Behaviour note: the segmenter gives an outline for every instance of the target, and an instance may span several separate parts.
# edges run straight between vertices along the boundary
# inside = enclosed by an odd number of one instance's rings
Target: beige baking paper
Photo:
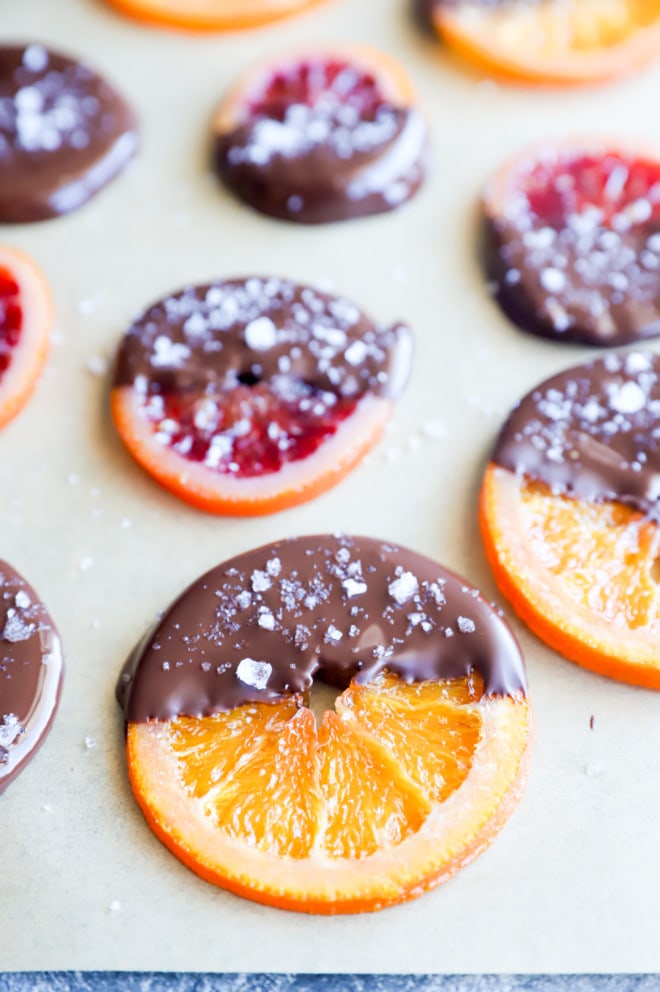
[[[477,192],[504,156],[541,137],[593,131],[656,138],[660,67],[610,87],[568,93],[506,88],[473,75],[413,28],[406,0],[334,0],[295,20],[249,33],[199,36],[138,26],[92,0],[0,0],[1,39],[39,40],[80,56],[108,75],[133,102],[142,122],[142,152],[127,172],[75,216],[33,226],[1,228],[0,239],[32,252],[53,283],[58,328],[47,370],[31,403],[0,436],[1,555],[14,564],[39,590],[59,624],[66,653],[66,684],[54,730],[36,758],[0,799],[0,969],[99,969],[443,972],[660,971],[660,788],[660,695],[608,682],[564,662],[513,621],[527,658],[536,718],[536,748],[530,784],[521,806],[488,852],[444,887],[408,905],[363,917],[315,918],[263,908],[205,885],[175,860],[149,832],[132,798],[125,774],[121,716],[113,698],[114,684],[124,657],[157,612],[195,576],[231,554],[288,535],[340,529],[390,539],[436,557],[496,598],[475,523],[477,490],[484,459],[505,412],[532,384],[587,355],[587,351],[526,338],[501,318],[484,289],[474,252]],[[106,378],[97,374],[136,310],[187,282],[252,273],[274,273],[337,287],[383,321],[405,318],[417,334],[415,372],[384,443],[343,485],[301,509],[254,521],[205,517],[168,496],[133,464],[109,425]],[[269,221],[233,201],[209,172],[207,127],[215,102],[242,68],[261,55],[314,41],[367,42],[397,54],[416,80],[433,132],[433,167],[423,192],[400,213],[338,226],[307,229]]]

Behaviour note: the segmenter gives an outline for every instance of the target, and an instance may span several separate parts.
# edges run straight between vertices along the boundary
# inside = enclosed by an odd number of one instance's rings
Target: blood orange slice
[[[380,328],[347,300],[281,280],[251,278],[191,288],[155,304],[131,327],[120,348],[112,397],[112,411],[119,433],[133,455],[158,481],[181,498],[209,512],[248,515],[271,512],[304,502],[338,482],[376,442],[391,412],[392,402],[406,382],[410,359],[410,336],[406,327]]]
[[[600,140],[583,140],[533,148],[507,163],[488,185],[484,197],[486,267],[498,301],[508,316],[524,330],[559,340],[613,346],[660,334],[660,155]]]
[[[253,27],[293,15],[311,6],[320,0],[106,0],[110,4],[131,17],[151,23],[196,30],[229,30]]]
[[[431,16],[442,38],[454,49],[474,63],[505,78],[532,83],[560,85],[576,85],[600,82],[632,72],[660,55],[660,12],[653,0],[546,0],[437,0],[431,0]]]
[[[657,582],[660,541],[657,477],[660,469],[660,360],[649,353],[631,352],[572,369],[543,383],[522,400],[506,424],[485,475],[481,499],[481,522],[486,551],[501,589],[530,628],[566,658],[611,678],[660,689],[660,662],[656,645],[660,631],[660,595]]]
[[[390,211],[414,196],[424,179],[427,125],[417,109],[413,86],[401,66],[385,53],[370,48],[341,46],[280,54],[253,66],[222,101],[213,121],[216,169],[231,190],[261,213],[302,223],[324,223]]]
[[[127,755],[131,786],[153,832],[190,868],[206,880],[260,902],[298,911],[329,914],[374,910],[415,897],[443,881],[487,847],[523,793],[529,757],[531,718],[519,650],[503,619],[464,582],[425,557],[368,539],[326,536],[280,542],[228,561],[197,581],[169,610],[127,663],[118,688],[127,716]],[[314,674],[333,683],[350,683],[318,728],[306,701]]]
[[[46,358],[52,321],[52,307],[50,291],[43,275],[32,260],[17,249],[0,244],[0,428],[18,413],[32,393]]]

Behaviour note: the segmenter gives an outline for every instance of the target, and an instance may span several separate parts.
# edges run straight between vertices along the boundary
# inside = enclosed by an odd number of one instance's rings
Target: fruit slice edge
[[[0,270],[7,270],[18,283],[22,310],[22,322],[20,338],[12,353],[10,364],[0,377],[0,429],[17,415],[29,398],[34,389],[47,356],[50,335],[53,319],[53,307],[50,289],[42,272],[31,258],[22,252],[12,247],[0,245]]]
[[[641,27],[617,44],[585,52],[568,50],[562,54],[548,56],[523,43],[521,38],[515,49],[505,43],[498,45],[493,27],[492,16],[486,12],[467,19],[460,10],[454,11],[442,4],[436,4],[432,12],[432,19],[437,31],[453,50],[480,67],[494,72],[505,80],[527,84],[576,86],[602,82],[634,72],[660,55],[660,17],[657,24]]]
[[[207,467],[190,461],[156,441],[152,427],[141,413],[139,399],[131,387],[123,386],[111,390],[111,409],[116,427],[126,446],[137,462],[157,481],[176,496],[198,508],[212,513],[245,516],[264,514],[285,509],[310,500],[338,483],[378,441],[391,414],[392,402],[381,397],[365,396],[359,401],[355,410],[313,454],[296,462],[287,463],[280,471],[259,477],[237,479],[216,473]]]
[[[231,30],[255,27],[293,15],[322,0],[106,0],[110,4],[125,14],[138,20],[159,25],[193,30]]]
[[[561,544],[578,548],[589,524],[582,514],[580,501],[540,492],[538,499],[547,516],[534,521],[548,539],[546,546],[533,544],[530,535],[530,513],[525,511],[525,495],[531,491],[526,483],[507,470],[490,463],[485,473],[480,498],[480,523],[486,554],[500,589],[522,619],[536,635],[565,658],[602,675],[636,685],[660,690],[660,654],[657,647],[660,624],[652,618],[645,623],[643,617],[633,618],[635,626],[615,620],[617,582],[608,599],[608,589],[598,590],[604,610],[609,608],[610,616],[599,615],[593,607],[577,600],[574,587],[567,586],[565,573],[554,574],[541,559],[557,553],[558,542],[552,540],[552,527],[557,518],[574,518],[574,530],[565,533],[562,523]],[[594,547],[598,547],[598,529],[602,528],[605,543],[615,552],[620,547],[621,562],[630,568],[629,548],[636,546],[640,552],[639,561],[633,560],[633,570],[640,573],[642,600],[652,615],[654,605],[660,615],[660,598],[656,592],[652,569],[660,553],[660,527],[620,504],[586,505],[593,522]],[[586,587],[590,585],[588,563],[584,569]]]
[[[333,914],[375,910],[416,896],[442,882],[486,848],[511,813],[524,788],[530,755],[531,710],[523,697],[489,697],[478,705],[482,726],[481,738],[468,777],[444,803],[436,804],[419,828],[395,845],[358,858],[329,858],[317,843],[309,856],[300,858],[280,857],[247,845],[219,831],[203,811],[201,801],[189,798],[178,782],[177,760],[168,744],[169,732],[166,723],[129,724],[127,742],[129,775],[135,795],[153,832],[182,862],[206,880],[264,904],[311,913]],[[412,783],[411,802],[429,806]],[[366,733],[363,742],[378,758],[379,748]],[[343,722],[332,714],[332,722]],[[360,733],[354,726],[349,733]],[[319,735],[323,746],[323,727]]]

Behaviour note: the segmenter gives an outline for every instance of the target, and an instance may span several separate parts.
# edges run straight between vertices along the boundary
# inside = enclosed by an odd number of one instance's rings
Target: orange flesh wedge
[[[660,558],[660,528],[637,511],[615,502],[593,503],[550,494],[545,486],[520,479],[514,473],[491,464],[487,468],[482,488],[480,518],[486,552],[498,584],[521,618],[540,638],[565,657],[604,676],[660,690],[660,590],[657,563]]]
[[[19,292],[17,298],[22,313],[20,332],[17,344],[11,349],[8,367],[0,373],[0,429],[19,413],[33,392],[47,356],[53,317],[53,308],[50,291],[44,276],[31,258],[15,248],[0,244],[0,278],[13,280],[17,284]]]
[[[327,711],[318,731],[313,713],[294,698],[273,704],[248,704],[229,712],[201,718],[180,717],[168,722],[131,723],[128,727],[127,750],[130,782],[150,828],[179,859],[205,880],[262,903],[298,911],[328,914],[376,910],[414,897],[444,881],[483,850],[508,818],[525,785],[531,734],[531,712],[525,697],[485,697],[480,677],[410,685],[385,672],[366,687],[352,684],[337,701],[336,712]]]
[[[456,6],[437,4],[432,15],[435,26],[447,44],[478,66],[512,81],[558,85],[578,85],[605,81],[631,72],[660,55],[660,8],[655,0],[544,0],[537,4],[517,1],[489,8],[468,1]]]
[[[380,438],[391,414],[392,402],[381,397],[366,396],[360,400],[355,410],[314,453],[303,459],[285,464],[279,471],[249,478],[239,478],[216,472],[203,464],[192,462],[172,449],[165,448],[156,438],[153,426],[143,414],[136,393],[129,387],[123,386],[112,389],[111,410],[116,427],[127,448],[139,464],[157,481],[176,496],[199,509],[212,513],[241,516],[254,516],[283,510],[310,500],[334,486],[356,466]]]
[[[298,13],[320,0],[106,0],[113,6],[126,15],[148,23],[194,30],[230,30],[254,27]]]

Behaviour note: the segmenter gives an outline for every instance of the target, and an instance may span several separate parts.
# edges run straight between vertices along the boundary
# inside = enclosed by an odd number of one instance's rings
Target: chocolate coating
[[[131,110],[117,92],[100,76],[86,66],[36,43],[23,46],[0,46],[0,222],[17,223],[38,221],[69,213],[81,206],[120,172],[135,153],[138,143],[136,120]]]
[[[129,657],[118,682],[117,695],[129,722],[171,719],[179,715],[204,716],[251,702],[266,702],[309,692],[314,675],[343,688],[353,677],[365,684],[385,668],[409,682],[462,677],[475,668],[484,678],[486,695],[525,693],[526,683],[519,647],[505,621],[470,587],[432,560],[410,551],[368,538],[325,535],[284,540],[235,557],[202,576],[175,601]]]
[[[603,346],[617,346],[660,335],[660,208],[646,182],[657,191],[660,174],[660,165],[623,155],[602,153],[613,166],[603,195],[590,192],[588,173],[596,157],[587,152],[545,149],[538,162],[557,160],[557,173],[544,182],[539,178],[533,187],[534,199],[544,199],[548,214],[537,214],[526,193],[512,188],[495,215],[487,204],[483,230],[484,263],[495,297],[507,316],[525,331],[556,340]],[[522,183],[534,164],[531,159],[521,171]],[[583,203],[574,203],[576,181]],[[584,169],[575,164],[584,158]]]
[[[524,397],[512,412],[503,428],[492,456],[495,463],[527,479],[544,483],[555,493],[590,501],[613,500],[635,508],[656,521],[660,521],[660,358],[649,352],[631,352],[620,355],[614,354],[553,376]]]
[[[350,301],[281,279],[252,277],[187,288],[154,304],[134,322],[121,343],[115,369],[114,386],[130,385],[147,392],[198,393],[213,397],[243,381],[268,382],[275,388],[283,388],[287,379],[296,379],[342,397],[359,397],[368,393],[395,398],[408,378],[412,345],[410,330],[401,324],[386,328],[379,327]]]
[[[0,793],[4,790],[31,758],[43,741],[50,728],[58,704],[63,670],[61,646],[56,628],[44,605],[29,584],[6,562],[0,561]]]
[[[321,102],[313,106],[293,102],[282,113],[268,115],[265,110],[253,115],[248,114],[232,129],[218,131],[214,137],[214,163],[219,176],[232,191],[257,210],[272,217],[309,224],[327,223],[386,212],[394,209],[411,198],[424,181],[427,128],[423,116],[414,108],[395,106],[384,100],[366,116],[349,103],[338,105]]]

